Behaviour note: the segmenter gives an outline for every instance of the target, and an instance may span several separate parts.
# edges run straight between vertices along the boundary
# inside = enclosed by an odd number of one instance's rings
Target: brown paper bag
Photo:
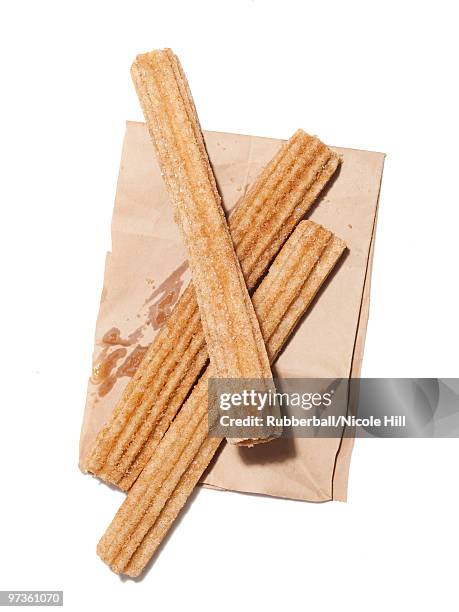
[[[80,466],[84,468],[85,460],[97,433],[112,411],[143,353],[190,279],[185,253],[145,125],[128,121],[123,149],[112,224],[112,252],[107,254],[103,289],[96,329],[93,375],[90,379],[80,442]],[[381,153],[335,148],[344,158],[338,175],[313,210],[309,218],[324,225],[346,241],[349,251],[322,290],[276,363],[273,374],[283,377],[308,377],[343,378],[360,375],[368,313],[370,282],[378,200],[384,157]],[[225,444],[203,479],[204,484],[213,487],[311,501],[346,500],[348,474],[353,442],[351,438],[335,439],[296,439],[278,440],[249,449]],[[278,149],[282,141],[272,139],[205,131],[206,144],[226,210],[230,210]]]

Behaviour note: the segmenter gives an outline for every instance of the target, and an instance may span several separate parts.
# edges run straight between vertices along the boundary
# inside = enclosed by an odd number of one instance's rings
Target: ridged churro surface
[[[208,428],[207,415],[207,385],[209,377],[214,375],[211,364],[197,384],[139,477],[98,545],[98,554],[116,572],[135,577],[142,572],[168,531],[219,446],[221,439],[207,437]],[[270,361],[274,360],[289,335],[345,249],[344,242],[320,226],[310,221],[304,221],[299,225],[273,263],[268,274],[253,296],[253,304],[260,321]]]
[[[87,470],[127,491],[148,461],[207,361],[208,355],[194,290],[191,284],[186,290],[146,353],[136,373],[127,386],[110,419],[99,433],[86,465]],[[334,152],[316,138],[299,129],[279,150],[236,206],[229,219],[230,231],[248,288],[253,288],[298,222],[307,212],[334,173],[339,163],[339,158]]]

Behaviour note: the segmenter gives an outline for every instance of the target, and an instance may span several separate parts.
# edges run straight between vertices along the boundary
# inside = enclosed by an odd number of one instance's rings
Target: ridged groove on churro
[[[328,277],[346,248],[345,242],[339,237],[332,235],[324,250],[323,250],[319,259],[313,268],[306,282],[302,288],[299,297],[292,302],[288,311],[271,335],[269,351],[270,358],[274,361],[291,332],[292,324],[294,327],[304,313],[306,308],[310,305],[324,282]]]
[[[180,479],[172,494],[166,501],[156,520],[153,524],[125,567],[118,569],[112,566],[113,571],[125,574],[134,578],[141,574],[163,541],[180,512],[185,505],[222,442],[221,438],[209,438],[205,437],[198,452]]]
[[[193,285],[189,285],[144,357],[134,377],[130,382],[110,419],[99,434],[86,466],[89,471],[125,490],[129,489],[152,454],[175,414],[184,400],[197,376],[207,362],[208,356]],[[249,290],[253,288],[296,225],[314,202],[337,168],[339,157],[316,138],[298,130],[279,150],[236,206],[230,216],[229,227]],[[122,435],[132,421],[133,426],[127,435]],[[267,245],[264,249],[257,248],[258,242]]]
[[[207,438],[207,383],[213,368],[209,366],[178,414],[150,460],[131,489],[120,509],[98,545],[98,554],[115,572],[135,576],[140,574],[156,550],[218,448],[221,439]],[[297,228],[272,265],[268,274],[253,296],[253,303],[261,324],[271,362],[275,359],[282,346],[344,250],[345,244],[325,229],[309,221],[303,221]]]

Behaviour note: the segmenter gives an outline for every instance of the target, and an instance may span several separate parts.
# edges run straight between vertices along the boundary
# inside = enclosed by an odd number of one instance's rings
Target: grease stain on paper
[[[131,378],[135,373],[149,346],[143,346],[140,342],[143,337],[145,329],[150,326],[156,331],[163,326],[179,298],[184,281],[183,276],[188,268],[188,262],[184,262],[155,289],[151,293],[144,302],[141,312],[135,316],[145,321],[124,339],[118,327],[113,327],[106,332],[97,344],[102,348],[94,364],[90,381],[97,387],[97,399],[106,396],[112,389],[119,378],[127,377]]]
[[[171,311],[178,299],[183,285],[183,275],[189,267],[188,262],[185,262],[180,266],[156,289],[149,296],[144,303],[144,307],[148,307],[148,313],[147,324],[150,323],[154,330],[160,329],[170,315]]]

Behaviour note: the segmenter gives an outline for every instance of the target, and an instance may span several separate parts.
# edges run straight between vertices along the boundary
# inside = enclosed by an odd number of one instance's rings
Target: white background
[[[128,70],[137,53],[169,45],[182,59],[204,128],[285,138],[301,126],[331,144],[386,152],[373,280],[372,300],[363,374],[370,376],[458,376],[457,274],[458,224],[457,165],[458,161],[457,24],[454,1],[303,2],[256,0],[131,2],[42,2],[2,2],[1,29],[1,157],[2,367],[1,424],[0,589],[65,589],[65,608],[80,611],[90,596],[93,609],[127,610],[186,609],[218,610],[287,608],[364,610],[457,609],[458,534],[457,440],[357,441],[352,461],[348,503],[309,504],[201,490],[143,582],[121,581],[96,557],[95,546],[123,496],[80,474],[77,468],[78,439],[106,252],[110,247],[110,223],[125,119],[142,119]]]

